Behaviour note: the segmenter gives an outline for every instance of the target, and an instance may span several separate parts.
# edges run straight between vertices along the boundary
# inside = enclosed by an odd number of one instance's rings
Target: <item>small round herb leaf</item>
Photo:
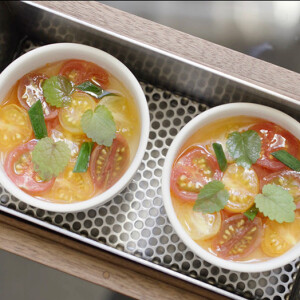
[[[266,184],[262,190],[262,194],[257,195],[255,198],[255,202],[256,206],[259,210],[261,212],[271,220],[275,220],[279,223],[286,222],[293,222],[295,218],[295,212],[296,206],[293,198],[291,194],[286,190],[280,186],[273,184]]]
[[[260,155],[261,147],[261,141],[259,136],[257,132],[253,130],[249,130],[241,133],[237,132],[230,133],[226,143],[227,148],[231,157],[235,160],[237,164],[245,168],[250,168],[252,164],[256,162]]]
[[[32,153],[32,161],[34,165],[35,170],[43,180],[48,180],[59,175],[63,171],[67,165],[69,161],[71,156],[71,152],[67,144],[61,141],[55,142],[49,137],[45,137],[37,142]]]
[[[90,138],[95,142],[100,145],[104,145],[110,147],[113,141],[116,136],[116,125],[113,118],[112,113],[103,105],[98,105],[94,111],[90,110],[85,111],[81,118],[81,125],[83,130],[89,138]]]
[[[224,208],[225,207],[227,203],[229,198],[229,194],[224,185],[221,181],[215,180],[208,183],[203,187],[198,195],[198,199],[197,199],[193,208],[193,210],[198,211],[200,211],[204,213],[212,213],[217,212]]]
[[[48,103],[53,106],[59,107],[63,107],[69,105],[71,101],[71,95],[73,91],[73,86],[71,82],[66,78],[63,76],[59,75],[57,76],[53,76],[48,79],[45,80],[42,85],[43,93],[47,103]]]

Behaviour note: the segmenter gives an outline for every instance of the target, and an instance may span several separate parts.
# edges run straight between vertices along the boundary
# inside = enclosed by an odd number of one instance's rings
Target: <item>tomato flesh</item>
[[[280,150],[285,150],[294,156],[298,157],[300,150],[300,144],[296,137],[284,129],[277,125],[270,122],[266,122],[262,123],[259,123],[251,127],[250,130],[256,130],[260,136],[262,144],[261,152],[259,160],[255,163],[265,168],[270,169],[274,171],[278,171],[282,169],[288,169],[285,165],[272,156],[271,153]]]
[[[10,104],[0,108],[0,150],[9,150],[29,140],[32,134],[32,129],[29,117],[26,111],[22,108],[14,104]]]
[[[199,192],[204,185],[213,180],[220,180],[222,176],[222,173],[219,168],[217,162],[216,158],[212,155],[202,146],[195,145],[190,147],[182,153],[175,163],[172,170],[171,179],[171,189],[175,196],[183,200],[188,201],[195,201]]]
[[[267,220],[264,231],[263,238],[261,246],[263,252],[269,256],[274,257],[281,255],[297,244],[300,238],[300,216],[298,213],[294,222],[290,223],[283,223],[281,224],[275,221]]]
[[[31,153],[37,141],[33,140],[29,142],[18,147],[8,154],[4,164],[4,168],[8,176],[18,187],[27,192],[32,193],[39,193],[44,192],[48,190],[53,186],[55,179],[53,178],[48,181],[43,181],[35,171],[33,165],[31,157]]]
[[[64,76],[68,78],[77,85],[89,80],[95,84],[99,85],[104,89],[106,89],[109,83],[109,76],[107,72],[102,68],[92,63],[81,60],[70,60],[65,62],[61,68],[59,73]]]
[[[219,231],[221,227],[221,222],[222,220],[220,211],[216,213],[210,214],[205,214],[201,212],[197,212],[193,210],[193,203],[184,204],[177,207],[176,212],[178,219],[186,231],[192,239],[196,241],[199,240],[206,240],[211,238],[215,236]]]
[[[255,196],[256,196],[259,190],[259,182],[256,174],[253,169],[244,169],[243,167],[236,164],[231,164],[227,169],[224,174],[222,181],[229,192],[229,199],[225,209],[231,212],[243,212],[250,208],[253,205]]]
[[[91,174],[95,184],[101,191],[109,188],[120,179],[129,162],[130,152],[128,144],[124,137],[118,134],[110,147],[99,145],[93,150],[90,161],[91,170]]]
[[[295,171],[291,171],[285,170],[286,171],[277,172],[269,175],[263,178],[261,182],[261,189],[264,185],[269,184],[275,184],[281,186],[285,189],[293,196],[295,204],[297,205],[297,208],[300,208],[300,173]]]
[[[44,80],[48,78],[48,77],[42,74],[34,73],[30,73],[21,78],[18,87],[18,99],[21,105],[27,110],[29,110],[31,106],[39,100],[41,101],[45,119],[48,120],[55,118],[57,116],[58,112],[57,108],[50,106],[45,100],[43,93],[42,84]]]
[[[72,133],[77,134],[83,134],[83,131],[81,127],[81,118],[84,112],[89,109],[94,110],[96,104],[92,97],[85,93],[79,92],[74,92],[72,96],[71,102],[69,106],[61,108],[59,112],[59,120],[62,127]]]
[[[66,168],[62,174],[57,177],[53,186],[50,193],[50,198],[53,198],[56,202],[67,203],[71,203],[86,200],[93,196],[94,190],[94,186],[89,172],[81,173],[74,173],[73,171],[74,167],[74,163],[70,163]]]
[[[212,243],[212,249],[216,254],[219,257],[230,260],[237,260],[247,256],[253,252],[257,248],[261,241],[262,231],[262,223],[261,218],[257,217],[252,221],[248,220],[243,214],[239,214],[231,217],[223,221],[222,227],[219,233]]]

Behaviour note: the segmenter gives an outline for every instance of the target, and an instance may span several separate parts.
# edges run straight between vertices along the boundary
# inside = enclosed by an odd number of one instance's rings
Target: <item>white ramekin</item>
[[[183,228],[178,219],[174,210],[170,193],[170,177],[173,163],[183,145],[193,134],[204,126],[217,120],[234,116],[251,116],[264,119],[276,123],[290,132],[300,140],[300,125],[296,120],[282,112],[266,106],[248,103],[233,103],[219,106],[202,113],[189,122],[178,134],[173,141],[168,152],[166,157],[162,175],[162,192],[164,205],[169,219],[178,235],[189,248],[197,255],[210,263],[226,269],[242,272],[259,272],[274,269],[284,265],[299,257],[300,253],[300,242],[287,252],[280,256],[275,258],[271,258],[267,261],[251,263],[236,262],[219,258],[205,250],[194,241]]]
[[[30,205],[49,211],[62,212],[71,212],[83,210],[96,206],[101,205],[111,199],[125,188],[136,172],[141,162],[145,152],[148,140],[150,123],[148,107],[145,96],[139,83],[129,69],[118,60],[109,54],[98,49],[92,47],[79,44],[67,43],[58,43],[40,47],[25,54],[13,61],[0,75],[0,102],[2,101],[15,82],[27,73],[45,65],[45,64],[68,59],[79,59],[92,62],[102,67],[108,71],[123,83],[133,97],[138,111],[141,124],[140,139],[136,154],[127,170],[121,178],[110,188],[101,194],[85,201],[69,204],[59,204],[40,200],[26,193],[20,189],[9,179],[4,170],[2,164],[0,164],[0,181],[4,188],[16,197]]]

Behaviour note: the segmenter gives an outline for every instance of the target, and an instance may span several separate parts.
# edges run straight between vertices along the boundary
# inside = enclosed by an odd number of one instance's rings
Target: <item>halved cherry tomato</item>
[[[49,78],[43,74],[34,73],[30,73],[21,78],[18,87],[18,99],[21,105],[27,110],[36,102],[39,100],[41,101],[43,109],[45,119],[47,120],[55,118],[57,116],[58,112],[57,108],[50,106],[45,100],[43,93],[42,84],[44,80]]]
[[[279,222],[269,220],[266,222],[261,247],[265,254],[269,256],[274,257],[278,256],[284,253],[297,244],[300,238],[300,214],[296,215],[295,221],[291,223],[277,223]]]
[[[300,152],[300,144],[296,137],[284,129],[277,125],[270,122],[266,122],[262,123],[259,123],[251,127],[250,130],[254,130],[257,131],[261,138],[262,144],[260,158],[255,163],[265,168],[270,169],[274,171],[278,171],[282,169],[288,169],[285,165],[272,156],[271,153],[280,150],[285,150],[294,156],[298,157]]]
[[[176,161],[173,166],[171,177],[171,189],[175,196],[180,199],[188,201],[195,201],[199,192],[204,185],[213,180],[218,180],[222,178],[222,173],[219,168],[216,158],[207,151],[204,147],[197,145],[193,145],[184,151],[179,157]]]
[[[110,147],[99,145],[93,150],[90,161],[91,174],[94,181],[97,187],[101,190],[105,190],[109,188],[120,179],[124,172],[129,162],[130,152],[129,147],[127,142],[123,136],[118,133]]]
[[[271,170],[263,167],[257,164],[253,164],[251,167],[255,172],[258,178],[260,183],[262,182],[263,178],[273,173],[274,171]],[[261,186],[260,187],[261,189]]]
[[[71,97],[72,99],[70,105],[65,107],[61,108],[59,112],[59,120],[64,129],[75,134],[83,134],[83,131],[81,127],[81,118],[83,114],[86,110],[90,109],[94,110],[96,104],[92,97],[85,93],[79,92],[74,92]]]
[[[90,142],[93,141],[85,136],[87,135],[79,134],[73,134],[69,132],[62,128],[62,126],[58,125],[53,128],[50,127],[51,125],[54,126],[54,124],[50,124],[48,130],[48,136],[50,136],[55,142],[59,141],[63,141],[67,144],[71,151],[71,155],[70,162],[76,162],[79,152],[82,143],[86,142]]]
[[[29,142],[18,147],[8,154],[4,164],[4,168],[8,176],[18,187],[27,192],[34,194],[44,192],[50,189],[54,185],[55,177],[48,181],[43,181],[35,171],[33,165],[31,155],[33,149],[37,142],[35,139]]]
[[[65,62],[61,68],[59,73],[64,76],[68,78],[77,85],[89,80],[96,84],[101,86],[104,89],[106,89],[109,83],[109,76],[107,72],[102,68],[93,63],[81,60],[70,60]]]
[[[259,191],[259,182],[256,174],[253,169],[244,169],[243,167],[236,164],[232,164],[228,166],[228,167],[223,176],[222,181],[229,192],[230,197],[226,206],[225,205],[225,210],[232,212],[244,212],[253,205],[255,197]]]
[[[57,202],[66,203],[70,203],[87,200],[87,199],[91,198],[94,192],[94,186],[89,172],[79,173],[74,173],[73,171],[75,163],[70,163],[66,168],[63,173],[59,175],[56,179],[54,184],[50,192],[50,198],[52,198]]]
[[[0,108],[0,150],[9,150],[23,143],[27,142],[30,138],[32,134],[32,128],[28,114],[24,109],[14,104],[10,104]]]
[[[215,236],[219,231],[221,227],[221,220],[222,220],[220,212],[212,214],[205,214],[201,212],[197,212],[193,210],[193,203],[184,203],[178,207],[177,206],[176,212],[178,219],[182,225],[185,230],[193,240],[206,240]]]
[[[240,214],[231,217],[225,220],[222,225],[221,229],[219,233],[215,238],[212,243],[212,249],[216,254],[219,257],[230,260],[238,260],[248,255],[258,247],[261,241],[262,231],[262,224],[261,220],[258,216],[252,221],[248,220],[244,215]]]
[[[300,173],[295,171],[290,171],[286,170],[280,172],[274,173],[263,178],[261,182],[261,189],[264,185],[269,184],[274,184],[282,186],[284,189],[288,190],[291,195],[293,196],[295,203],[297,206],[297,208],[300,208],[300,196]]]
[[[107,96],[102,99],[101,100],[100,104],[106,106],[112,113],[115,123],[116,123],[117,131],[123,135],[127,138],[130,138],[135,130],[136,125],[138,121],[138,118],[132,109],[129,104],[128,99],[123,96],[119,95],[110,95],[112,96]]]

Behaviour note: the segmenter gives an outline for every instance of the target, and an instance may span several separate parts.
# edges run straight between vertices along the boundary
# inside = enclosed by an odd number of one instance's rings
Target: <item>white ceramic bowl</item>
[[[98,49],[80,44],[64,43],[58,43],[45,46],[35,49],[23,55],[11,63],[0,75],[0,101],[2,101],[15,82],[27,73],[45,65],[45,64],[68,59],[79,59],[92,62],[102,67],[108,71],[123,83],[133,97],[138,111],[141,124],[140,140],[136,154],[127,170],[117,183],[103,193],[85,201],[69,204],[64,204],[52,203],[40,200],[26,193],[20,189],[9,179],[4,170],[2,164],[0,164],[0,183],[12,194],[28,204],[45,210],[59,212],[70,212],[88,209],[88,208],[104,204],[106,202],[122,191],[131,180],[138,168],[142,160],[147,144],[150,124],[148,106],[140,84],[128,68],[118,60],[109,54]]]
[[[270,270],[285,265],[300,256],[300,242],[287,252],[280,256],[275,258],[271,258],[267,261],[252,263],[245,263],[226,260],[219,258],[205,250],[194,241],[183,228],[178,219],[174,210],[170,193],[170,177],[173,163],[179,153],[182,146],[189,138],[193,134],[204,126],[217,120],[234,116],[251,116],[264,119],[276,123],[290,132],[300,140],[300,125],[296,120],[281,112],[272,108],[256,104],[244,103],[235,103],[218,106],[202,113],[188,123],[177,135],[171,145],[165,160],[162,176],[162,193],[165,208],[170,221],[179,236],[188,247],[197,255],[210,263],[226,269],[243,272],[258,272]]]

